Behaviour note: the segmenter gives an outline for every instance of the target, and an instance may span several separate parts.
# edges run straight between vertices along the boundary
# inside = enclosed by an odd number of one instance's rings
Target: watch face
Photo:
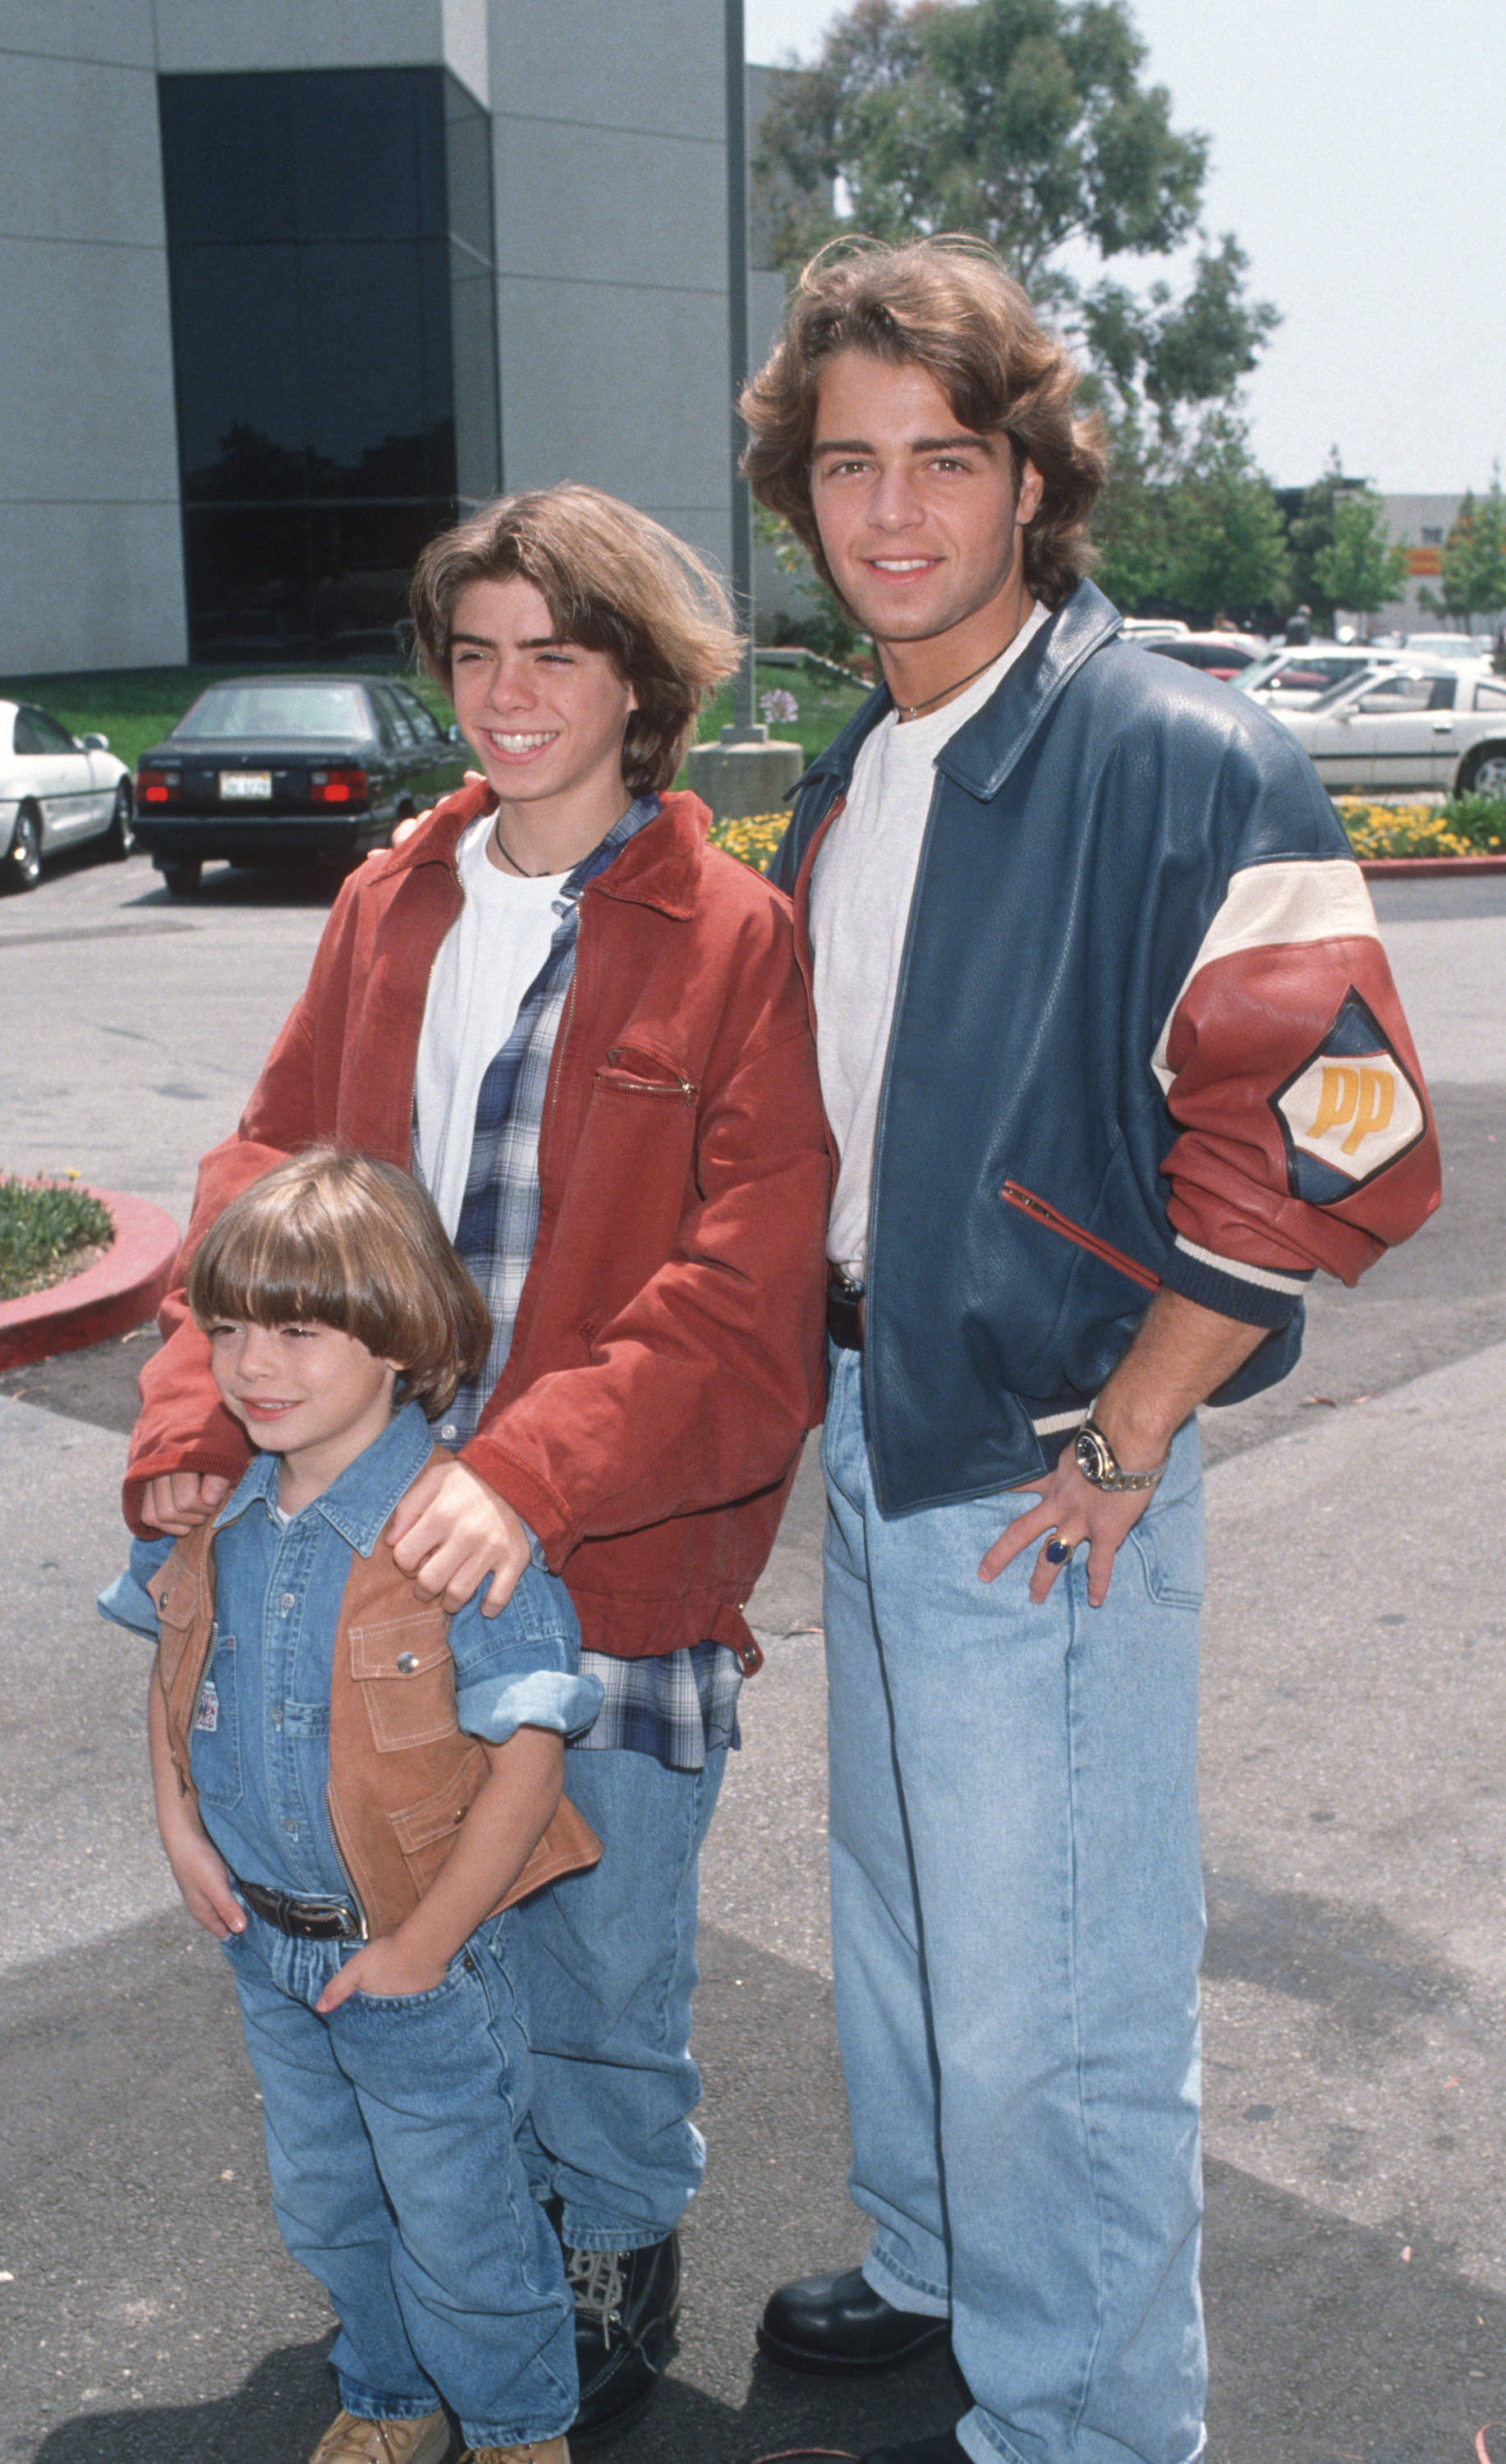
[[[1094,1431],[1084,1428],[1078,1435],[1075,1451],[1078,1464],[1084,1477],[1094,1485],[1102,1485],[1110,1468],[1106,1446]]]

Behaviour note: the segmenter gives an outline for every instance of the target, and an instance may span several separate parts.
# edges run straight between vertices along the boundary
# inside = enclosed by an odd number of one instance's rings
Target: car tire
[[[1506,743],[1486,743],[1473,749],[1460,765],[1455,791],[1460,794],[1478,793],[1506,802]]]
[[[40,833],[39,818],[33,807],[27,806],[18,811],[5,866],[6,887],[16,891],[31,890],[38,884],[41,872]]]
[[[129,781],[122,778],[118,784],[111,819],[104,841],[105,853],[110,861],[123,861],[135,852],[136,843],[134,830],[132,791]]]
[[[165,862],[162,868],[163,877],[169,894],[176,897],[190,895],[199,889],[203,868],[201,859],[182,858]]]

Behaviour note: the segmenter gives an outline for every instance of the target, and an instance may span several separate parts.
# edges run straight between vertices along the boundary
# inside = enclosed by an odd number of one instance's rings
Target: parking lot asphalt
[[[1322,1291],[1302,1363],[1276,1398],[1204,1419],[1210,1471],[1202,1792],[1211,1928],[1205,1972],[1211,2450],[1218,2464],[1468,2464],[1481,2425],[1506,2417],[1506,1617],[1495,1550],[1506,1445],[1498,1401],[1506,1366],[1506,1049],[1498,1016],[1506,919],[1488,882],[1470,900],[1377,900],[1445,1132],[1446,1208],[1355,1292]],[[33,2464],[297,2464],[332,2410],[323,2299],[282,2254],[266,2207],[255,2098],[219,1954],[180,1911],[152,1833],[142,1776],[143,1657],[90,1606],[121,1552],[115,1495],[142,1336],[0,1380],[0,1459],[7,1500],[0,1628],[10,1672],[0,1739],[0,2459]],[[706,2078],[707,2183],[687,2222],[687,2288],[678,2348],[654,2410],[610,2453],[623,2464],[737,2464],[805,2444],[850,2453],[941,2428],[964,2401],[945,2358],[856,2388],[787,2376],[754,2358],[752,2333],[768,2289],[784,2276],[857,2258],[865,2233],[844,2192],[845,2131],[832,2022],[825,1909],[818,1478],[809,1458],[753,1614],[768,1647],[705,1861],[697,2049]],[[239,880],[177,913],[136,867],[68,872],[0,912],[7,981],[55,994],[55,1032],[0,1056],[0,1112],[37,1148],[0,1164],[70,1164],[185,1212],[196,1152],[224,1130],[308,963],[319,905]]]

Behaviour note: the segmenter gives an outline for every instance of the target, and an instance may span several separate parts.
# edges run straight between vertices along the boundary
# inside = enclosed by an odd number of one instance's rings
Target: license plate
[[[249,771],[219,774],[219,790],[222,801],[270,801],[272,794],[272,775],[270,771]]]

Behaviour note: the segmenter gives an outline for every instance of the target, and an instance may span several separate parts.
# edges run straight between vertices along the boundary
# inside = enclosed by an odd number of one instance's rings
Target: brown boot
[[[415,2419],[364,2419],[341,2410],[312,2454],[309,2464],[442,2464],[450,2452],[450,2431],[443,2410]]]

